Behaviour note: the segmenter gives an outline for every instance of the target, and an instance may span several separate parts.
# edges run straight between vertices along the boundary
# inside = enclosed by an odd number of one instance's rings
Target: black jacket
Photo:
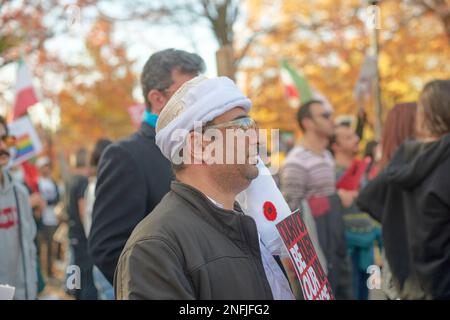
[[[357,203],[361,209],[368,212],[376,219],[382,222],[382,230],[387,259],[393,275],[399,282],[401,291],[408,279],[417,279],[419,288],[423,290],[425,298],[431,298],[435,299],[450,298],[450,133],[438,141],[429,143],[422,143],[414,141],[409,141],[403,144],[395,154],[387,168],[383,171],[361,191]],[[413,292],[405,293],[411,297],[416,297]]]
[[[136,227],[126,245],[118,263],[114,284],[117,299],[273,299],[271,289],[266,277],[261,257],[258,234],[255,221],[241,212],[221,209],[216,206],[199,191],[185,184],[174,181],[171,186],[171,190],[154,210]]]
[[[155,129],[144,122],[138,131],[126,139],[112,144],[106,149],[101,158],[98,169],[95,195],[96,199],[94,204],[92,220],[92,226],[89,236],[89,250],[95,264],[111,283],[120,253],[136,225],[155,207],[169,190],[172,173],[169,161],[164,157],[155,143]]]

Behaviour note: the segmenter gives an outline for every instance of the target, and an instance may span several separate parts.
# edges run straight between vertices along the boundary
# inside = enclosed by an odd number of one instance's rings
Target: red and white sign
[[[278,231],[287,249],[300,283],[305,300],[334,300],[334,298],[329,281],[319,261],[318,257],[300,213],[294,213],[289,216],[277,224]]]
[[[13,112],[13,119],[16,119],[26,113],[28,108],[38,102],[32,83],[31,74],[24,60],[22,58],[19,62],[19,65],[17,73],[16,94],[15,102]]]

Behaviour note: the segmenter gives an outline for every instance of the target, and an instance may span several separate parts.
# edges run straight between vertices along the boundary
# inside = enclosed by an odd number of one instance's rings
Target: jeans
[[[101,300],[113,300],[115,299],[114,295],[114,291],[113,287],[108,281],[98,268],[94,265],[93,268],[93,276],[95,287],[97,288],[98,298]]]
[[[369,275],[366,270],[362,270],[360,260],[361,262],[361,258],[362,250],[358,248],[354,248],[350,251],[352,263],[352,283],[354,298],[358,300],[368,300],[369,291],[367,286],[367,282]]]
[[[57,226],[51,226],[43,225],[41,230],[40,231],[40,245],[45,244],[46,248],[46,265],[47,277],[53,277],[52,267],[56,252],[55,251],[54,243],[53,238],[55,232],[57,228]],[[41,249],[39,253],[42,253]]]

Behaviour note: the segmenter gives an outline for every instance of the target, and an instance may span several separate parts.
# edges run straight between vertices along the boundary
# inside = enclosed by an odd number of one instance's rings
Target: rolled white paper
[[[12,300],[14,296],[15,291],[15,287],[0,284],[0,300]]]
[[[257,166],[259,171],[258,177],[252,181],[249,187],[238,195],[236,199],[245,214],[251,216],[255,221],[263,243],[272,255],[282,255],[284,246],[283,242],[276,227],[277,224],[291,214],[291,211],[270,173],[269,169],[265,166],[262,160],[258,156],[258,162]]]

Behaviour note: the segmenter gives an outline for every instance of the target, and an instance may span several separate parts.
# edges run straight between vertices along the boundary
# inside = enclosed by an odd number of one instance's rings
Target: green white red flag
[[[305,78],[300,75],[297,71],[292,68],[286,60],[282,60],[280,63],[281,67],[281,79],[285,87],[285,91],[289,104],[293,108],[298,108],[302,104],[312,100],[313,94],[308,82]]]
[[[292,68],[286,60],[282,60],[280,63],[281,69],[280,71],[281,79],[285,87],[286,96],[288,100],[289,104],[292,108],[297,109],[301,105],[307,102],[312,100],[316,100],[321,101],[327,110],[333,111],[333,108],[327,98],[311,86],[305,77],[301,76],[296,70]]]

